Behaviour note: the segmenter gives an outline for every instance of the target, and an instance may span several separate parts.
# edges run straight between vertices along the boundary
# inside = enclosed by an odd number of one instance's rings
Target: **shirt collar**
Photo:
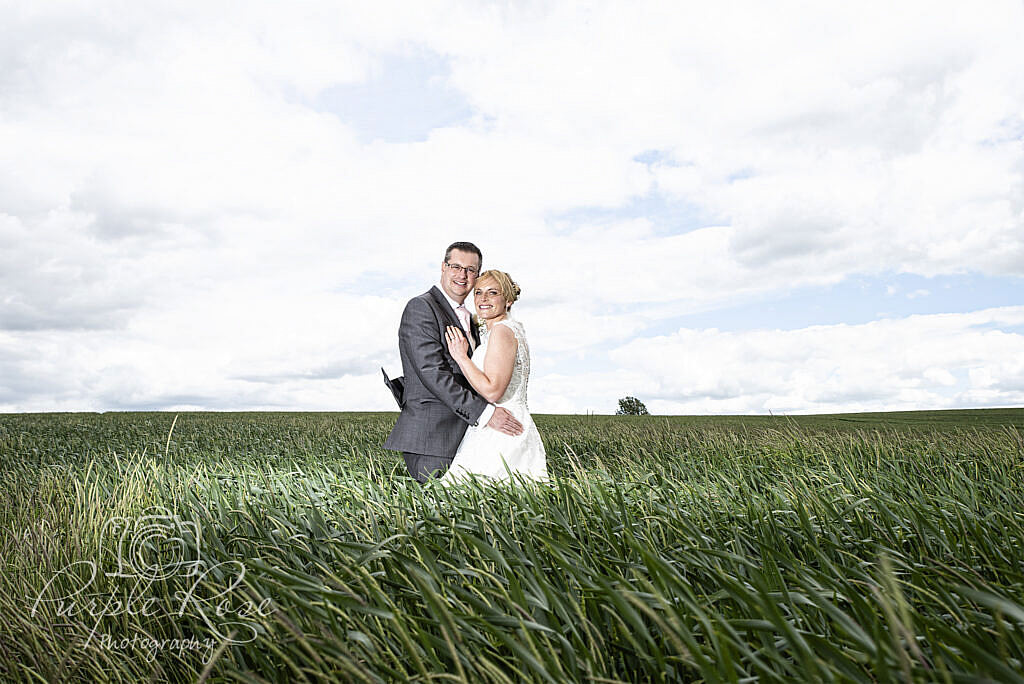
[[[451,298],[444,289],[440,283],[438,287],[442,294],[448,302],[454,311],[461,305]]]

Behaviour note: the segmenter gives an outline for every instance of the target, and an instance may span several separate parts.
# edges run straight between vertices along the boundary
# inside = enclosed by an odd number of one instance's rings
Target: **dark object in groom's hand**
[[[383,368],[381,368],[385,384],[390,390],[396,401],[400,409],[404,407],[404,376],[400,376],[395,378],[389,378],[386,372]]]

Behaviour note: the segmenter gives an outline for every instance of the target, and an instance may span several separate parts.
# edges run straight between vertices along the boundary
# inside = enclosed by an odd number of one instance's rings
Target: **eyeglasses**
[[[455,272],[461,271],[467,274],[467,275],[475,277],[479,274],[479,269],[471,266],[463,266],[456,264],[445,262],[445,265],[450,269]]]

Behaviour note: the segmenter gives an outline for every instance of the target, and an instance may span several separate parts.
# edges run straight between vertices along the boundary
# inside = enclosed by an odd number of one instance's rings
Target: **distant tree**
[[[638,399],[634,397],[628,396],[618,400],[618,409],[615,415],[650,415],[644,404]]]

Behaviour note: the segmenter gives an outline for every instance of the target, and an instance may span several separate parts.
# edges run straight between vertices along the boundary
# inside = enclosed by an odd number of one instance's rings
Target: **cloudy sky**
[[[400,374],[396,326],[405,301],[437,282],[444,248],[453,240],[472,240],[483,249],[485,266],[508,270],[524,290],[514,312],[526,327],[533,353],[530,407],[538,413],[613,413],[619,397],[635,394],[656,414],[785,413],[1024,406],[1024,6],[1021,2],[648,3],[488,2],[48,2],[0,1],[0,411],[213,410],[391,410],[379,367]]]

